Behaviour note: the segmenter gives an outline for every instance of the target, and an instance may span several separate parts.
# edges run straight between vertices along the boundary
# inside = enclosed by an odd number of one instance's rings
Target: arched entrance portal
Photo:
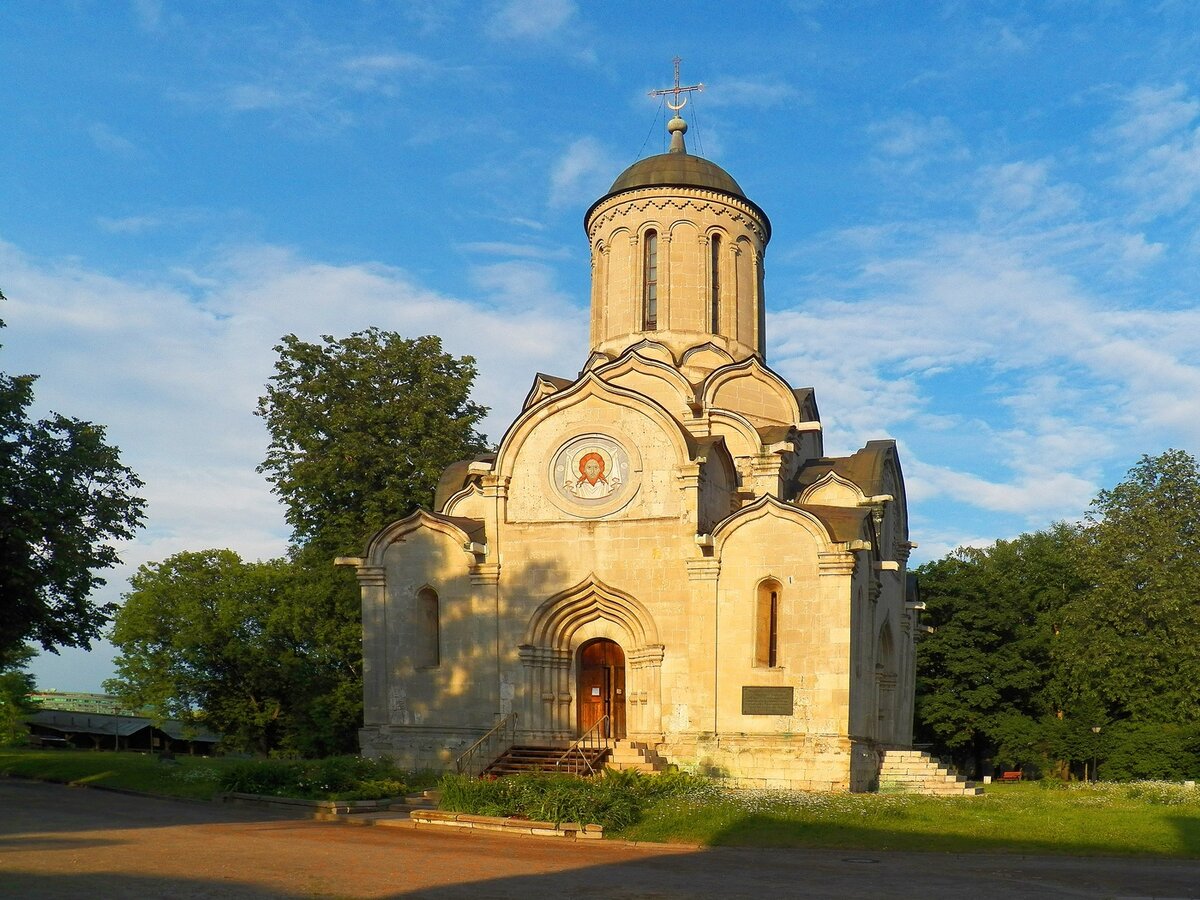
[[[580,646],[577,657],[578,685],[578,726],[580,735],[584,734],[605,716],[609,716],[609,726],[603,730],[603,737],[624,738],[626,733],[625,698],[625,656],[620,646],[614,641],[599,637]]]

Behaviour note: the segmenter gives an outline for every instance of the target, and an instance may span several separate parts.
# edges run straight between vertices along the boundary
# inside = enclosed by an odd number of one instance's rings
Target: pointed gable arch
[[[533,384],[522,405],[522,409],[527,409],[546,397],[569,386],[574,382],[570,379],[548,375],[540,372],[535,375]]]
[[[484,523],[478,520],[454,517],[433,513],[423,509],[418,509],[408,516],[390,524],[379,531],[368,541],[363,563],[368,566],[383,566],[385,553],[390,546],[405,539],[407,535],[423,530],[435,533],[451,541],[462,550],[464,564],[473,565],[476,561],[471,545],[475,543],[482,543]]]
[[[708,409],[724,409],[740,413],[756,425],[767,424],[791,425],[800,422],[800,410],[795,395],[784,380],[755,357],[750,357],[742,361],[725,366],[713,372],[706,380],[701,390],[704,406]]]
[[[596,374],[609,384],[628,389],[653,399],[679,419],[689,418],[695,399],[693,388],[672,364],[648,357],[637,351],[628,351],[616,360],[596,370]]]
[[[485,514],[486,502],[482,488],[478,481],[473,481],[461,490],[448,498],[440,511],[448,516],[469,518],[482,520]]]
[[[559,650],[572,650],[572,638],[581,628],[599,619],[610,621],[627,636],[627,652],[633,652],[659,644],[658,630],[648,609],[633,596],[604,583],[593,573],[579,583],[550,597],[535,610],[526,629],[523,643],[528,646]]]
[[[763,452],[764,447],[758,429],[745,417],[735,412],[724,409],[709,409],[710,433],[723,437],[731,455],[737,458],[743,458],[757,455]]]
[[[814,483],[803,490],[796,498],[796,502],[802,504],[817,504],[835,506],[859,506],[867,496],[859,485],[831,470]]]
[[[681,424],[658,402],[630,389],[607,383],[594,371],[586,373],[569,388],[550,396],[521,414],[510,427],[501,440],[494,469],[500,476],[511,477],[520,449],[528,438],[542,423],[559,416],[572,407],[594,400],[624,408],[648,418],[658,426],[669,443],[679,463],[687,462],[693,455],[693,441]]]
[[[714,370],[734,362],[734,356],[711,340],[685,350],[680,361],[680,368],[684,369],[690,373],[693,371],[702,372],[706,375]]]
[[[715,527],[712,534],[714,545],[714,555],[719,558],[727,541],[743,527],[770,517],[793,524],[810,535],[819,548],[826,549],[837,542],[823,521],[814,514],[783,502],[770,495],[764,495],[753,503],[733,513]]]
[[[621,352],[621,357],[631,354],[637,354],[647,359],[658,360],[670,366],[675,366],[674,354],[663,342],[649,338],[644,338],[626,348]]]
[[[604,365],[612,361],[614,357],[610,354],[599,351],[593,351],[589,356],[582,369],[582,372],[587,372]]]

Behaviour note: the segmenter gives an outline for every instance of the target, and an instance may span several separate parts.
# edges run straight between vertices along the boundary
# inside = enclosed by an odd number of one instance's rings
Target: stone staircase
[[[643,742],[635,742],[624,740],[619,740],[614,742],[611,755],[606,763],[607,768],[622,771],[632,770],[650,774],[663,771],[666,767],[666,762],[660,757]]]
[[[532,772],[543,772],[582,775],[589,775],[588,763],[595,772],[601,771],[610,752],[609,748],[586,749],[573,753],[559,765],[555,765],[566,749],[561,747],[515,746],[510,748],[484,770],[481,777],[509,775]],[[581,753],[586,755],[586,765]]]
[[[984,789],[976,785],[923,750],[884,750],[879,776],[879,789],[880,793],[897,792],[942,796],[977,796],[984,793]]]

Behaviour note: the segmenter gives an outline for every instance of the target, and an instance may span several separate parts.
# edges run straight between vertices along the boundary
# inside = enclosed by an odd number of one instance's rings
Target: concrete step
[[[484,770],[483,776],[500,776],[534,772],[586,775],[603,768],[605,758],[609,752],[607,748],[587,750],[572,753],[564,760],[565,747],[550,747],[517,746],[508,750]]]
[[[955,772],[953,768],[923,751],[901,750],[886,750],[881,761],[878,783],[881,791],[897,791],[942,796],[977,796],[983,794],[983,789]]]
[[[659,772],[666,768],[666,762],[662,759],[643,742],[634,742],[626,740],[619,740],[614,742],[612,753],[606,764],[608,768],[620,771],[633,770],[650,774]]]

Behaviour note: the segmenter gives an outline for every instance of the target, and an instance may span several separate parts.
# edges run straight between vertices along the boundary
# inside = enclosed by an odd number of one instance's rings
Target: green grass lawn
[[[217,792],[220,773],[224,768],[240,761],[236,759],[177,756],[174,762],[162,762],[154,755],[127,752],[56,750],[11,750],[0,748],[0,774],[55,782],[125,789],[165,796],[195,799],[209,799]]]
[[[983,797],[939,798],[904,795],[832,795],[758,791],[740,792],[715,789],[659,801],[639,822],[613,835],[625,839],[759,847],[822,847],[860,850],[877,849],[949,852],[995,852],[1084,855],[1138,855],[1185,858],[1200,858],[1200,789],[1162,783],[1073,785],[1048,782],[990,786]]]
[[[933,798],[899,794],[835,795],[772,791],[732,791],[704,782],[680,796],[668,797],[648,807],[641,822],[610,833],[611,838],[717,845],[951,852],[993,852],[1083,855],[1121,855],[1200,858],[1200,789],[1159,783],[1079,785],[1050,782],[990,786],[984,796],[972,798]],[[163,763],[153,756],[130,753],[0,749],[0,773],[51,781],[127,789],[174,797],[208,799],[217,791],[221,770],[242,761],[218,758],[177,757],[177,764]]]

